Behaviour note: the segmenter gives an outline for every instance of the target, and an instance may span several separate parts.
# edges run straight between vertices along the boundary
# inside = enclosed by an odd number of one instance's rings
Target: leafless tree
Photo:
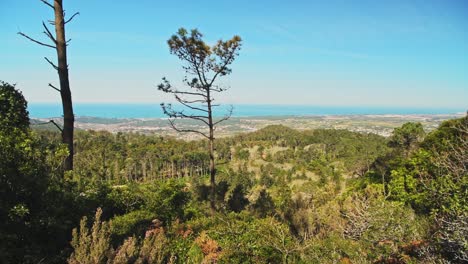
[[[22,32],[18,32],[18,34],[37,44],[50,48],[55,49],[57,53],[57,65],[45,56],[45,60],[58,72],[60,84],[59,88],[49,83],[49,86],[60,93],[62,102],[63,114],[64,119],[63,128],[60,128],[62,136],[62,140],[68,147],[69,154],[65,161],[64,167],[65,171],[72,170],[73,168],[73,156],[74,152],[73,148],[74,126],[74,117],[72,99],[69,81],[68,65],[67,58],[67,46],[71,39],[66,40],[65,29],[65,25],[72,21],[79,13],[75,13],[67,19],[63,6],[63,0],[53,0],[53,4],[45,0],[39,0],[47,6],[53,9],[55,18],[53,21],[49,19],[48,23],[55,27],[55,36],[43,20],[42,25],[44,29],[43,33],[48,37],[50,43],[48,43],[37,40]]]

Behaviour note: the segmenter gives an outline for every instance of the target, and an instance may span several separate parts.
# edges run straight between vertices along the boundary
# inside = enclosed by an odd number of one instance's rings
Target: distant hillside
[[[219,126],[217,130],[217,137],[223,137],[256,131],[263,128],[275,131],[273,134],[281,134],[285,128],[281,128],[276,131],[276,125],[282,125],[286,127],[299,130],[322,129],[340,129],[364,133],[371,133],[389,137],[394,128],[401,126],[404,122],[420,122],[426,131],[432,131],[442,122],[449,119],[462,117],[463,113],[454,115],[348,115],[326,116],[310,116],[306,117],[286,116],[248,117],[243,118],[237,117],[233,117]],[[174,136],[178,138],[190,140],[199,139],[199,135],[177,133],[170,128],[167,119],[161,118],[126,118],[122,119],[114,118],[90,117],[76,117],[75,127],[78,129],[91,130],[105,130],[113,133],[120,132],[135,132],[147,134],[156,134],[164,136]],[[55,127],[50,124],[41,124],[49,121],[49,119],[33,119],[31,122],[35,129],[52,129]],[[177,122],[183,128],[205,129],[200,124],[192,120],[177,120]],[[62,122],[60,118],[53,119],[58,125]]]

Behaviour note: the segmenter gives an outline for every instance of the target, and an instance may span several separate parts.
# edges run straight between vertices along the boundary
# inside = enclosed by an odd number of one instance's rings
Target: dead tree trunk
[[[65,20],[65,14],[62,0],[54,0],[53,5],[46,0],[39,0],[43,3],[53,9],[55,18],[54,21],[48,21],[55,26],[55,37],[43,21],[42,24],[45,31],[43,32],[53,44],[49,44],[36,40],[21,32],[17,33],[37,44],[47,47],[55,49],[57,53],[57,65],[47,58],[44,59],[58,72],[59,77],[60,89],[51,84],[49,86],[60,93],[62,102],[63,113],[64,119],[63,124],[63,128],[57,127],[61,130],[62,142],[67,145],[69,152],[64,164],[64,170],[68,171],[73,169],[73,162],[74,148],[73,144],[74,132],[74,116],[70,86],[69,81],[67,54],[67,45],[70,40],[66,40],[65,29],[65,25],[71,21],[78,13],[73,14],[68,20]]]
[[[65,33],[65,26],[66,22],[64,19],[64,13],[62,0],[54,0],[55,21],[56,39],[56,46],[58,66],[58,72],[60,84],[60,91],[62,102],[64,121],[62,133],[62,139],[63,143],[67,144],[69,154],[65,161],[64,170],[68,171],[73,169],[73,161],[74,149],[73,145],[74,131],[74,116],[70,86],[69,82],[69,78],[67,58],[67,43]]]

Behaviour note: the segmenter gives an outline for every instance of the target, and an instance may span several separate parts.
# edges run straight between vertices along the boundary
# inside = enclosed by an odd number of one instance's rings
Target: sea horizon
[[[232,117],[254,117],[277,116],[315,116],[338,115],[446,115],[464,114],[467,109],[459,108],[429,107],[415,107],[361,106],[334,106],[300,105],[262,104],[234,104]],[[166,118],[159,104],[145,103],[74,103],[74,110],[75,116],[80,117],[121,118]],[[62,107],[60,103],[28,103],[28,110],[31,118],[50,118],[62,116]],[[219,106],[214,116],[223,116],[231,105],[227,104]]]

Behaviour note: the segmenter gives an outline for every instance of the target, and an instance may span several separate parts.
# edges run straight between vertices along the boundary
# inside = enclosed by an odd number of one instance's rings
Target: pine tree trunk
[[[207,107],[208,112],[209,134],[209,146],[210,168],[210,207],[212,216],[215,214],[216,210],[216,184],[215,180],[216,170],[215,166],[214,147],[214,129],[212,115],[211,100],[209,99],[207,101],[208,109]],[[211,98],[210,97],[210,94],[208,89],[207,98]]]
[[[216,188],[215,177],[216,171],[215,167],[214,154],[214,142],[213,138],[210,138],[209,144],[210,158],[210,191],[211,195],[210,204],[212,215],[216,210],[215,200]]]

